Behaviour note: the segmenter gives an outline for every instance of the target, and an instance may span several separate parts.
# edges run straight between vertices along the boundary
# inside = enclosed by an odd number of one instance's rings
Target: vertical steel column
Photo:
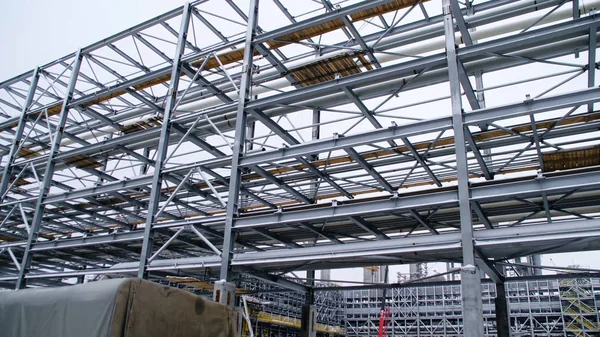
[[[306,300],[302,307],[301,318],[300,337],[315,337],[312,333],[312,323],[315,309],[314,305],[315,299],[314,295],[315,277],[315,270],[308,270],[306,278],[307,278],[307,285],[311,288],[306,294]]]
[[[312,140],[316,140],[320,138],[320,128],[321,114],[321,110],[317,108],[318,109],[313,109],[312,120],[312,125],[313,123],[312,130]],[[316,154],[311,157],[311,160],[317,160],[318,158],[318,154]]]
[[[597,34],[597,26],[593,25],[590,29],[589,36],[588,65],[588,87],[595,87],[596,60],[596,56]],[[594,103],[589,103],[588,106],[588,112],[594,111]]]
[[[312,140],[316,140],[320,138],[320,130],[321,110],[317,108],[318,109],[313,109],[312,118]],[[319,179],[313,179],[314,183],[311,188],[312,188],[311,194],[313,199],[316,198],[318,190],[319,184]],[[309,156],[309,161],[316,161],[319,157],[318,153]]]
[[[184,53],[187,39],[187,32],[189,26],[191,7],[187,1],[183,7],[181,22],[176,51],[172,66],[170,84],[163,114],[163,120],[159,142],[157,149],[152,185],[151,193],[149,201],[140,261],[138,272],[138,278],[147,278],[147,264],[152,252],[153,231],[152,227],[155,222],[161,195],[161,187],[163,175],[162,172],[165,162],[168,148],[171,125],[171,118],[176,101],[182,65],[181,58]]]
[[[449,82],[451,94],[452,116],[455,141],[460,220],[461,224],[463,264],[461,274],[461,284],[463,308],[464,337],[480,337],[484,334],[481,292],[481,282],[476,268],[474,251],[469,187],[467,154],[461,97],[461,91],[458,73],[458,67],[456,51],[454,27],[451,10],[450,2],[455,0],[443,0],[443,11],[448,69]]]
[[[247,139],[252,139],[252,141],[247,142],[245,145],[245,153],[247,153],[253,150],[254,150],[254,142],[253,138],[255,137],[256,122],[250,122],[247,127],[246,130]],[[250,205],[251,199],[248,194],[240,195],[241,201],[240,200],[241,208],[245,208]],[[255,96],[256,100],[257,96]]]
[[[255,136],[255,122],[251,122],[247,127],[247,131],[246,131],[249,138],[254,138]],[[254,148],[254,143],[252,142],[248,142],[245,147],[245,151],[248,152],[252,151]]]
[[[235,236],[233,229],[233,223],[239,209],[239,198],[241,183],[242,167],[238,164],[245,148],[247,116],[246,105],[251,97],[250,93],[252,78],[254,47],[253,40],[255,36],[258,20],[258,12],[259,0],[251,0],[250,5],[248,19],[248,25],[246,34],[243,64],[243,71],[241,79],[235,132],[235,138],[232,157],[228,202],[227,202],[223,249],[220,276],[222,280],[230,281],[231,277],[231,262],[233,255]]]
[[[495,317],[498,337],[510,337],[510,322],[508,304],[506,296],[506,287],[504,282],[499,282],[495,284],[496,290],[496,295],[494,303],[495,305]]]
[[[1,178],[0,189],[0,201],[4,200],[3,196],[7,189],[12,176],[13,169],[12,164],[17,154],[17,151],[21,143],[21,139],[26,125],[29,107],[31,104],[35,95],[36,90],[39,79],[40,71],[39,67],[36,67],[33,74],[28,94],[24,103],[12,146],[8,155],[6,165],[4,168],[3,174]]]
[[[21,264],[21,268],[16,285],[16,289],[23,289],[26,285],[25,277],[30,267],[32,259],[31,246],[37,239],[44,213],[45,206],[43,202],[49,191],[51,186],[55,165],[54,157],[58,153],[64,132],[64,128],[68,118],[69,104],[72,98],[75,88],[83,56],[80,48],[76,53],[72,71],[66,94],[63,100],[55,135],[53,139],[43,177],[39,195],[37,200],[33,218],[31,224],[27,242]]]

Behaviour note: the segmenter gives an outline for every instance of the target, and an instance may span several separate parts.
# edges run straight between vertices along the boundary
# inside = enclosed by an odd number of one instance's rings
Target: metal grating
[[[102,164],[86,156],[82,155],[75,155],[77,156],[70,157],[64,160],[69,165],[74,166],[80,169],[90,169],[102,167]]]
[[[333,80],[337,78],[345,77],[362,72],[354,60],[355,54],[346,54],[323,60],[318,61],[292,70],[290,70],[290,74],[298,83],[300,85],[304,87]]]
[[[577,149],[573,150],[563,150],[551,153],[544,153],[542,157],[543,159],[543,163],[544,171],[547,172],[572,169],[581,168],[600,165],[600,146],[595,146],[590,148]]]
[[[345,26],[345,25],[342,19],[335,19],[330,21],[319,24],[291,33],[281,36],[273,41],[268,41],[267,44],[271,49],[278,48],[287,45],[291,43],[300,41],[334,31],[341,28]]]

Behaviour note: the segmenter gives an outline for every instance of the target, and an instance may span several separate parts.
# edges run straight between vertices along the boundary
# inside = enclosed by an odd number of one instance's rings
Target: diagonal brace
[[[405,137],[401,137],[402,140],[407,147],[411,153],[422,167],[435,183],[438,187],[441,187],[442,185],[441,181],[439,180],[430,168],[428,164],[426,163],[424,158],[420,156],[420,155],[416,149],[410,141]]]
[[[439,235],[439,233],[435,228],[431,226],[429,222],[424,219],[417,211],[413,210],[409,210],[409,212],[414,219],[421,225],[431,232],[432,234]]]
[[[281,188],[294,196],[298,200],[304,203],[308,204],[312,204],[313,200],[310,199],[301,193],[292,188],[286,184],[281,180],[259,166],[257,165],[251,165],[250,168],[267,180]]]
[[[352,148],[346,148],[345,150],[350,156],[359,166],[373,177],[384,189],[390,193],[394,193],[395,191],[393,187],[369,164],[357,151]]]
[[[386,240],[390,239],[387,235],[375,227],[370,223],[366,221],[362,218],[358,216],[350,216],[349,218],[357,225],[362,228],[362,229],[379,238],[380,239]]]

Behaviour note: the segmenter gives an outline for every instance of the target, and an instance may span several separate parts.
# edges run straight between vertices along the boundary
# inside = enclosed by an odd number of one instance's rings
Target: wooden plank
[[[357,21],[364,20],[384,14],[395,11],[405,8],[411,7],[417,3],[418,3],[418,0],[396,0],[389,3],[385,4],[369,9],[357,12],[350,15],[353,21]],[[430,0],[421,0],[425,2]]]

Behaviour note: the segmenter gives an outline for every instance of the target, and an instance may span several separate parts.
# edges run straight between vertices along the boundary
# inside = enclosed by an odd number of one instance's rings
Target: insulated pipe
[[[391,37],[382,39],[378,45],[378,49],[384,50],[388,53],[378,55],[379,62],[383,64],[401,60],[407,55],[420,55],[443,50],[445,42],[443,36],[398,47],[394,46],[409,38],[429,32],[442,29],[441,23],[419,30],[395,35]],[[474,40],[481,40],[525,29],[543,17],[543,12],[535,16],[485,28],[480,28],[470,34]],[[121,124],[126,126],[145,121],[155,116],[155,113],[146,114],[153,111],[151,108],[136,108],[129,111],[115,116],[114,121],[123,120],[141,114],[145,114],[136,119],[127,121]],[[536,1],[526,0],[511,5],[489,10],[469,17],[469,21],[475,21],[484,17],[489,17],[503,12],[534,5]],[[201,110],[220,105],[222,101],[215,97],[211,97],[190,103],[182,104],[179,109],[187,111]],[[263,83],[266,87],[261,86],[253,88],[253,94],[258,95],[267,93],[274,89],[282,89],[291,85],[285,78],[278,79]],[[540,25],[567,19],[572,16],[572,8],[564,7],[549,15],[537,24]],[[580,5],[581,14],[587,14],[594,8],[600,8],[600,0],[581,0]],[[326,59],[347,52],[343,50],[337,53],[332,53],[321,57],[285,64],[292,67],[314,62],[319,59]],[[255,80],[260,81],[279,73],[275,70],[270,70],[256,76]],[[106,126],[94,131],[104,133],[111,133],[119,130],[111,126]],[[86,140],[97,137],[91,132],[85,132],[77,137]],[[200,97],[204,92],[190,93],[190,99]],[[72,145],[74,141],[67,139],[62,141],[62,145]],[[231,91],[228,96],[236,101],[237,93]],[[461,44],[461,36],[457,34],[456,43]],[[231,84],[226,84],[227,88],[220,88],[224,90],[231,90]],[[232,118],[226,118],[227,122],[231,127]],[[203,123],[199,123],[198,128],[202,128]],[[33,147],[33,151],[40,149]],[[70,131],[75,134],[78,131]]]

